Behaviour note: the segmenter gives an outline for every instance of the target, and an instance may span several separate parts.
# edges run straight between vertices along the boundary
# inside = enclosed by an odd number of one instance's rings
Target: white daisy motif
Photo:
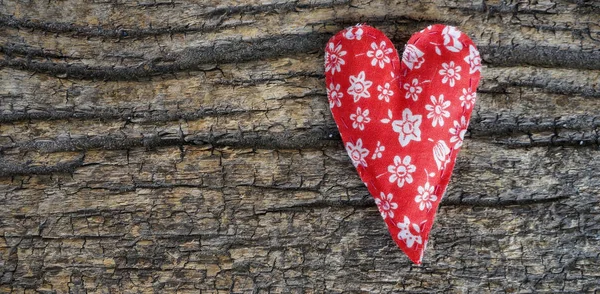
[[[472,92],[471,88],[464,88],[462,89],[463,95],[458,98],[461,102],[461,107],[463,107],[467,109],[469,109],[474,105],[476,98],[476,93]]]
[[[340,84],[335,85],[331,82],[328,89],[327,87],[327,94],[330,108],[337,106],[337,107],[341,107],[341,98],[343,97],[343,93],[340,90]]]
[[[451,115],[446,109],[451,105],[450,101],[444,101],[444,95],[440,93],[439,99],[436,99],[433,95],[430,97],[432,104],[427,104],[425,107],[429,112],[426,118],[433,119],[432,124],[433,127],[436,127],[436,125],[443,126],[444,124],[444,117],[447,118]]]
[[[464,136],[467,130],[468,126],[466,119],[463,115],[460,120],[460,122],[458,121],[454,121],[454,127],[450,128],[449,132],[453,135],[450,139],[450,143],[455,143],[454,149],[457,149],[461,147],[464,139]]]
[[[469,55],[464,58],[464,59],[470,66],[470,71],[469,69],[470,74],[472,74],[476,72],[481,70],[481,59],[480,54],[476,48],[475,46],[471,45],[469,47]]]
[[[385,84],[383,87],[380,85],[379,84],[377,88],[380,93],[378,97],[379,100],[384,100],[387,102],[389,102],[390,96],[394,95],[394,93],[391,89],[390,91],[390,85],[389,83],[385,83]]]
[[[341,73],[341,65],[345,65],[345,61],[341,58],[348,52],[342,50],[341,44],[336,47],[333,42],[329,42],[325,54],[325,72],[331,71],[332,76],[336,71]]]
[[[393,52],[393,48],[386,48],[387,46],[385,41],[381,41],[380,45],[378,46],[374,41],[371,45],[371,49],[374,49],[367,52],[367,57],[372,58],[371,63],[371,65],[374,66],[379,65],[380,68],[383,69],[386,63],[390,63],[390,59],[387,55],[392,53]]]
[[[407,45],[404,52],[403,51],[402,59],[403,63],[405,63],[410,70],[420,68],[421,66],[424,62],[425,61],[423,57],[424,53],[415,46],[412,44],[408,44],[410,45]]]
[[[347,142],[346,145],[346,150],[353,163],[354,167],[359,167],[357,166],[362,165],[363,167],[367,167],[367,162],[366,164],[365,158],[368,156],[369,152],[368,150],[363,148],[363,144],[362,139],[359,138],[356,142],[356,145],[351,142]]]
[[[375,160],[375,159],[383,157],[382,156],[382,152],[385,151],[385,146],[382,146],[380,141],[378,141],[377,144],[376,149],[375,149],[371,158],[371,159]]]
[[[370,98],[370,94],[368,88],[372,85],[372,81],[365,80],[365,74],[362,70],[356,77],[351,75],[349,78],[351,86],[348,88],[347,92],[354,97],[354,102],[358,102],[362,98]]]
[[[403,158],[399,156],[394,156],[394,164],[388,166],[388,172],[391,173],[389,180],[390,183],[396,182],[399,187],[403,187],[405,183],[412,184],[413,180],[411,173],[415,173],[416,169],[415,165],[410,164],[411,160],[411,157],[407,155],[407,156]]]
[[[422,115],[413,115],[410,109],[406,108],[402,114],[402,119],[393,121],[392,124],[393,130],[399,134],[399,141],[402,147],[408,145],[411,140],[417,141],[421,141],[421,134],[420,127],[422,120]]]
[[[422,239],[420,235],[420,227],[416,224],[411,224],[410,219],[406,216],[404,216],[404,222],[398,222],[397,225],[400,230],[397,237],[405,242],[408,248],[412,248],[415,243],[422,244]],[[414,235],[410,230],[417,232]]]
[[[415,197],[415,202],[419,203],[419,208],[421,211],[425,209],[430,210],[432,207],[432,202],[434,202],[438,200],[437,196],[433,194],[434,192],[434,186],[431,186],[428,182],[423,186],[419,186],[418,189],[418,193],[420,194]]]
[[[461,33],[459,30],[452,26],[446,26],[442,32],[442,35],[444,40],[444,44],[449,51],[454,52],[459,52],[463,49],[463,45],[462,44],[459,40],[460,35],[461,37]]]
[[[383,219],[387,219],[385,218],[389,216],[391,218],[395,217],[394,216],[394,210],[398,208],[398,204],[393,202],[392,203],[393,197],[394,196],[390,193],[386,195],[382,192],[380,192],[380,197],[375,199],[375,203],[377,204],[378,208]]]
[[[455,83],[455,80],[460,80],[461,77],[459,73],[461,70],[461,66],[455,65],[453,60],[449,64],[445,63],[442,64],[443,69],[439,70],[439,74],[443,76],[442,83],[444,84],[448,82],[449,82],[450,87],[454,87]]]
[[[350,118],[353,122],[352,126],[353,126],[354,129],[359,128],[361,131],[364,130],[364,124],[369,123],[371,119],[368,117],[369,113],[369,109],[365,109],[363,112],[360,107],[358,107],[356,113],[357,114],[352,114],[351,113]]]
[[[418,96],[422,91],[422,87],[419,86],[419,82],[416,78],[412,80],[412,83],[408,83],[404,84],[403,88],[407,91],[405,95],[406,100],[407,99],[412,98],[413,102],[418,100]]]
[[[345,38],[349,40],[355,40],[353,39],[360,40],[361,40],[363,34],[363,30],[360,25],[356,26],[355,26],[348,28],[344,34]]]

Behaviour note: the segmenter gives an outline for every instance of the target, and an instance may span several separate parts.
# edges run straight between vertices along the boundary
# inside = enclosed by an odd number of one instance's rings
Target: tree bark
[[[252,0],[231,3],[180,1],[0,1],[0,292],[29,293],[169,293],[476,292],[592,292],[600,290],[600,83],[600,5],[595,1],[339,1],[333,0],[275,2]],[[432,23],[454,24],[474,39],[484,60],[477,105],[447,193],[442,202],[422,266],[414,266],[393,243],[373,201],[347,157],[328,108],[322,63],[324,43],[336,32],[355,23],[367,23],[385,31],[400,51],[411,34]]]

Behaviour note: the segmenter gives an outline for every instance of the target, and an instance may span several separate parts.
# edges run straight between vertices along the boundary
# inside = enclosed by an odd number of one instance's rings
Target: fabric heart
[[[422,259],[438,206],[447,186],[473,110],[481,68],[481,58],[471,39],[454,27],[441,25],[430,26],[411,37],[400,60],[392,42],[380,31],[367,25],[358,25],[346,29],[333,36],[326,45],[325,64],[327,93],[330,107],[346,149],[361,178],[374,198],[380,212],[395,242],[414,263],[420,264]]]

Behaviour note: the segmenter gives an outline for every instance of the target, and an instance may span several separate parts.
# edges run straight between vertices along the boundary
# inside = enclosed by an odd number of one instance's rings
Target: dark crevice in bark
[[[402,48],[409,39],[411,35],[425,28],[429,25],[444,23],[445,25],[460,26],[460,22],[452,20],[432,19],[416,18],[409,15],[396,16],[372,17],[360,16],[355,17],[337,18],[333,20],[327,20],[316,23],[309,23],[310,26],[328,26],[339,27],[339,30],[358,24],[363,24],[384,30],[387,28],[393,28],[388,36],[396,45],[397,48]]]
[[[26,163],[21,163],[5,160],[0,160],[0,177],[7,177],[21,175],[38,175],[60,173],[73,173],[76,169],[78,167],[82,166],[84,157],[82,156],[74,160],[64,162],[60,162],[54,165],[29,165]]]
[[[545,46],[538,46],[516,45],[514,46],[477,46],[484,60],[487,64],[495,66],[507,66],[505,67],[527,65],[534,66],[560,68],[567,68],[597,70],[600,69],[600,51],[566,50],[559,50],[555,47]]]
[[[303,211],[307,209],[324,209],[334,207],[346,207],[363,208],[376,207],[374,200],[370,197],[368,198],[364,198],[360,200],[348,200],[330,201],[326,200],[307,202],[309,203],[296,204],[288,206],[284,206],[271,208],[265,210],[265,213],[281,212],[298,211]]]
[[[39,121],[80,120],[97,120],[106,121],[121,120],[130,123],[176,122],[181,120],[188,121],[200,120],[209,117],[230,117],[234,119],[238,115],[257,113],[262,113],[270,111],[269,109],[238,109],[224,107],[226,108],[205,108],[192,111],[183,111],[159,110],[141,111],[128,108],[98,108],[87,110],[75,110],[67,108],[54,109],[50,108],[22,110],[4,111],[0,117],[0,123],[12,123],[26,121]],[[511,117],[490,117],[491,113],[475,113],[470,121],[469,129],[472,135],[478,137],[507,136],[515,134],[527,134],[560,130],[582,131],[587,132],[600,128],[600,118],[588,115],[572,115],[565,118],[531,118],[519,116]],[[318,96],[326,100],[326,97],[313,93],[300,97],[302,98]],[[336,127],[332,122],[324,126],[329,129]],[[301,98],[296,96],[284,98]],[[314,129],[322,126],[313,126]]]
[[[545,119],[517,117],[511,118],[504,118],[502,122],[498,119],[482,118],[474,115],[469,125],[469,131],[472,138],[509,138],[515,135],[530,135],[538,133],[552,133],[556,138],[571,133],[578,135],[586,134],[586,136],[592,138],[597,137],[596,129],[600,128],[600,117],[594,117],[587,115],[575,115],[565,118]]]
[[[457,206],[480,207],[503,208],[513,206],[522,206],[542,204],[550,203],[559,202],[563,200],[569,199],[569,196],[565,195],[551,197],[547,198],[527,199],[504,199],[498,198],[497,200],[479,199],[471,199],[467,200],[463,199],[448,198],[446,197],[442,199],[441,206]]]
[[[269,110],[226,109],[208,108],[190,112],[180,111],[165,111],[161,110],[141,111],[136,111],[129,109],[99,108],[87,111],[81,110],[59,109],[46,108],[46,109],[25,110],[21,111],[5,112],[0,116],[0,123],[7,123],[25,121],[49,121],[73,119],[78,120],[98,120],[109,121],[116,120],[142,122],[164,122],[184,120],[196,120],[209,117],[226,117],[243,114],[258,112],[264,112]]]
[[[564,138],[552,137],[547,140],[538,140],[527,142],[517,142],[509,140],[499,140],[493,142],[511,149],[527,148],[538,147],[557,147],[561,146],[568,147],[587,147],[600,148],[599,136],[595,136],[591,138]]]
[[[252,148],[259,149],[314,149],[341,145],[341,138],[334,124],[276,133],[265,131],[243,132],[235,132],[229,133],[223,132],[190,134],[160,133],[148,134],[133,138],[123,134],[108,134],[103,136],[69,137],[62,137],[51,140],[36,140],[12,143],[0,146],[0,151],[4,152],[14,149],[22,151],[34,151],[46,153],[72,151],[81,151],[94,149],[115,150],[125,150],[137,147],[144,147],[150,150],[164,146],[203,145],[211,145],[217,147]],[[597,147],[599,143],[599,136],[596,131],[597,126],[560,124],[524,125],[514,124],[500,126],[481,124],[474,121],[469,128],[471,137],[476,140],[490,141],[511,148],[522,148],[550,146]],[[524,136],[529,136],[531,140],[525,141],[515,139]],[[548,133],[550,134],[534,138],[531,135]]]
[[[40,48],[36,48],[23,45],[7,44],[5,43],[0,46],[0,53],[6,54],[8,57],[19,56],[30,58],[51,59],[49,58],[66,60],[68,59],[75,60],[82,59],[77,57],[60,54],[48,50],[44,50]]]
[[[161,64],[148,63],[135,67],[93,67],[63,63],[40,62],[23,59],[6,59],[0,61],[0,67],[6,67],[38,73],[42,73],[61,78],[89,80],[118,81],[134,81],[143,79],[147,79],[151,77],[172,74],[184,71],[207,71],[216,69],[215,65],[207,64],[185,64],[181,63]]]
[[[212,134],[199,134],[184,138],[180,136],[175,138],[173,133],[166,138],[158,134],[148,134],[143,137],[131,138],[124,135],[110,134],[112,135],[75,138],[58,138],[54,140],[37,140],[13,144],[9,146],[0,146],[0,151],[18,148],[22,151],[59,152],[66,151],[81,151],[93,149],[114,150],[125,150],[137,147],[144,147],[151,150],[158,147],[168,146],[197,145],[204,145],[209,144],[215,147],[232,147],[266,149],[289,149],[308,148],[313,149],[342,144],[337,129],[324,127],[317,127],[304,132],[294,133],[285,132],[278,134],[266,132],[255,132]]]
[[[43,73],[62,78],[102,80],[138,80],[161,75],[166,77],[170,74],[189,71],[202,71],[214,69],[218,63],[235,63],[258,60],[262,60],[304,53],[320,53],[331,34],[323,33],[308,33],[293,35],[283,35],[246,41],[230,40],[226,43],[213,46],[185,49],[180,52],[169,53],[165,57],[146,61],[141,65],[134,67],[96,67],[38,60],[31,59],[34,57],[41,58],[62,56],[39,49],[31,49],[25,47],[5,44],[0,47],[0,51],[6,55],[4,59],[0,61],[0,67],[7,67],[39,73]],[[538,46],[534,47],[520,46],[480,46],[480,50],[486,63],[493,66],[507,66],[530,65],[545,67],[558,67],[582,69],[600,69],[600,54],[596,52],[589,52],[570,50],[558,50],[553,47]],[[594,96],[600,96],[597,89],[590,89],[584,94]],[[538,85],[532,81],[532,86],[544,87],[547,85]]]
[[[466,199],[444,196],[441,202],[441,207],[484,207],[497,208],[501,209],[512,206],[524,206],[559,202],[570,198],[567,194],[546,198],[518,199],[504,199],[499,197],[496,199],[478,199],[474,198]],[[360,199],[344,200],[317,200],[283,206],[272,207],[264,209],[255,208],[257,214],[284,212],[304,211],[314,209],[347,208],[347,207],[359,209],[370,208],[376,207],[374,199],[368,195],[368,191],[364,189],[364,197]],[[227,185],[220,187],[205,187],[200,185],[186,184],[171,184],[156,182],[142,182],[129,185],[119,184],[114,186],[97,188],[81,187],[82,190],[88,189],[93,190],[104,190],[111,193],[117,193],[134,192],[139,189],[168,190],[175,188],[183,188],[220,191],[225,188],[231,188],[240,187],[240,185],[233,186]],[[242,185],[252,189],[257,189],[266,193],[277,191],[312,191],[316,193],[323,194],[316,189],[309,189],[298,187],[289,187]],[[104,213],[110,214],[117,210],[111,210],[87,209],[83,210],[68,212],[71,217],[89,217]],[[65,169],[64,171],[56,171],[52,173],[71,173],[74,171]],[[75,168],[81,166],[80,162],[74,161],[71,165]],[[0,177],[14,176],[16,175],[7,175],[0,173]],[[23,218],[26,216],[15,215],[14,218]],[[41,175],[34,172],[26,175]],[[130,213],[134,211],[124,211]]]
[[[186,49],[165,58],[168,62],[161,60],[148,61],[142,65],[135,67],[94,67],[62,63],[44,62],[21,58],[6,58],[0,61],[0,67],[7,67],[34,72],[43,73],[63,78],[102,80],[136,80],[155,76],[166,75],[183,71],[202,71],[215,69],[217,63],[236,63],[254,60],[261,60],[284,56],[290,56],[301,53],[320,51],[330,35],[326,34],[310,33],[309,34],[285,35],[246,41],[232,40],[225,44],[220,44],[215,46]]]
[[[122,135],[116,135],[98,136],[79,138],[58,138],[54,140],[45,140],[31,141],[16,145],[8,148],[0,147],[1,151],[16,147],[24,151],[59,152],[64,151],[82,151],[94,149],[113,150],[125,150],[137,147],[144,147],[151,151],[157,147],[172,146],[177,146],[191,144],[180,138],[162,138],[158,133],[137,138],[132,138]]]
[[[463,6],[459,8],[457,7],[447,7],[462,12],[472,12],[485,13],[489,16],[500,15],[516,15],[521,14],[544,15],[555,15],[566,12],[560,9],[564,9],[567,7],[557,7],[556,3],[564,2],[577,4],[577,8],[572,11],[581,14],[591,14],[598,11],[599,6],[592,1],[584,0],[567,0],[565,1],[549,1],[549,3],[555,2],[554,6],[541,6],[545,8],[531,8],[530,5],[540,4],[537,2],[521,2],[509,1],[495,2],[499,4],[491,4],[484,1],[479,5]]]
[[[504,84],[501,84],[501,86],[512,87],[523,87],[536,88],[543,89],[544,92],[566,95],[579,95],[583,97],[587,97],[596,98],[600,97],[600,89],[597,88],[597,85],[593,85],[593,87],[585,86],[581,86],[574,84],[569,84],[559,80],[553,81],[551,82],[539,80],[530,80],[528,81],[517,81]]]

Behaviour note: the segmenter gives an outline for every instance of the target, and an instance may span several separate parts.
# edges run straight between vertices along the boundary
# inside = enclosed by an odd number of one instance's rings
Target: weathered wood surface
[[[600,4],[596,1],[326,1],[197,1],[94,1],[0,0],[0,292],[30,293],[187,292],[191,293],[300,292],[592,292],[600,290]],[[400,49],[412,33],[431,23],[455,24],[475,39],[484,59],[483,78],[470,130],[439,212],[422,266],[413,266],[393,244],[371,198],[344,152],[327,106],[321,52],[327,38],[344,27],[364,21],[385,31]]]

